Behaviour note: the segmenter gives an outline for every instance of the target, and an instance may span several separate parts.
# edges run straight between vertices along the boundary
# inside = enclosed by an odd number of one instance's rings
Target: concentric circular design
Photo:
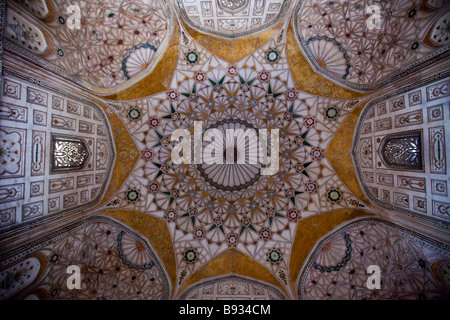
[[[204,164],[198,165],[198,169],[205,180],[215,187],[226,191],[241,190],[254,184],[260,176],[260,172],[261,164],[257,162],[256,164],[250,164],[250,154],[257,156],[257,145],[248,145],[244,139],[235,141],[234,146],[227,147],[227,141],[229,138],[227,135],[228,130],[244,130],[242,131],[251,130],[257,134],[256,129],[250,124],[245,121],[236,119],[228,119],[219,122],[207,129],[215,128],[221,132],[224,139],[221,141],[203,142],[203,148],[210,144],[216,150],[220,149],[223,150],[222,159],[223,164]],[[227,163],[227,158],[231,158],[233,162],[232,164]]]

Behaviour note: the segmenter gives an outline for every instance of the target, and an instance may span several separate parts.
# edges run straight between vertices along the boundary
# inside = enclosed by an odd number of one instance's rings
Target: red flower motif
[[[313,160],[317,161],[323,158],[324,154],[323,150],[319,147],[315,147],[311,150],[310,154]]]
[[[199,83],[203,83],[206,79],[206,78],[205,74],[201,71],[199,71],[199,73],[198,71],[194,77],[195,80]]]
[[[178,92],[177,94],[176,90],[172,90],[168,92],[167,95],[170,100],[174,101],[178,100]]]
[[[314,127],[315,123],[315,118],[313,117],[307,116],[308,117],[304,118],[304,121],[303,122],[304,126],[310,127],[308,128]]]
[[[151,129],[155,129],[159,127],[160,123],[160,120],[158,118],[154,117],[150,118],[148,122]]]
[[[287,216],[290,221],[295,222],[299,220],[300,218],[300,212],[297,210],[292,210],[288,212]]]
[[[259,73],[259,77],[260,81],[265,82],[269,80],[270,78],[270,76],[268,72],[264,71],[263,71]]]
[[[147,161],[152,161],[153,157],[153,150],[151,149],[146,149],[140,153],[142,153],[142,158],[146,160]]]
[[[193,232],[195,238],[199,240],[204,238],[205,235],[205,231],[201,228],[196,228]]]
[[[169,210],[165,212],[165,216],[166,220],[171,221],[175,221],[177,217],[177,215],[175,211],[173,209],[169,209]]]
[[[159,191],[159,187],[158,183],[154,182],[148,185],[148,190],[153,193],[157,193]]]
[[[235,66],[232,66],[228,68],[228,75],[231,77],[233,77],[237,75],[237,70]]]
[[[259,234],[261,239],[265,242],[271,239],[272,232],[271,231],[269,228],[264,228],[260,230]]]
[[[297,96],[297,92],[293,89],[286,91],[285,96],[286,94],[286,98],[290,100],[294,100]]]
[[[310,193],[311,194],[316,193],[317,191],[317,181],[315,181],[309,180],[305,185],[305,191]]]
[[[236,235],[234,234],[229,234],[231,235],[227,235],[227,240],[229,248],[230,247],[235,247],[238,241],[238,239]]]

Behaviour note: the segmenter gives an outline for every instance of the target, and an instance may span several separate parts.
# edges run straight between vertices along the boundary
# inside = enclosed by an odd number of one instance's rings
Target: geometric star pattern
[[[335,133],[346,117],[361,101],[319,97],[296,90],[288,67],[285,46],[285,23],[273,39],[247,57],[233,64],[223,60],[204,49],[182,29],[181,35],[185,41],[180,47],[176,70],[169,90],[143,99],[110,103],[110,107],[122,120],[141,153],[141,157],[130,176],[113,199],[104,208],[126,208],[156,216],[167,221],[176,252],[179,286],[194,271],[219,254],[233,247],[260,262],[287,286],[289,282],[288,271],[290,252],[298,220],[330,210],[365,206],[344,186],[324,154]],[[186,129],[193,133],[194,121],[202,121],[203,131],[211,127],[270,129],[280,127],[280,156],[278,173],[268,176],[259,175],[249,164],[227,164],[208,166],[201,164],[173,164],[170,152],[175,144],[169,140],[174,129]],[[233,188],[226,184],[230,175],[234,182]],[[208,177],[208,171],[215,174]]]

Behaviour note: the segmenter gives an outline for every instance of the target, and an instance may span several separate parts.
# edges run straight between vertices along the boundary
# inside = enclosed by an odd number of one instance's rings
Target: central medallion
[[[238,191],[247,188],[255,183],[260,177],[261,163],[250,164],[250,154],[256,155],[258,152],[258,145],[251,144],[245,139],[235,139],[230,145],[230,141],[224,141],[231,138],[227,134],[227,130],[231,129],[236,131],[240,129],[244,132],[249,129],[255,132],[259,132],[254,126],[243,120],[235,119],[226,119],[212,125],[206,129],[217,129],[222,133],[223,141],[208,142],[204,141],[202,147],[203,149],[210,144],[217,150],[222,148],[223,152],[223,164],[201,164],[197,165],[199,172],[209,184],[219,189],[226,191]]]

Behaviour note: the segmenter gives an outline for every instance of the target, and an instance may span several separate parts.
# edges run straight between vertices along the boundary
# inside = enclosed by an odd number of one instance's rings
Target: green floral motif
[[[132,120],[138,120],[140,118],[141,114],[140,110],[136,108],[131,108],[128,112],[128,117]]]
[[[280,251],[281,250],[276,249],[272,249],[268,252],[267,257],[268,261],[272,263],[273,264],[278,264],[282,259],[282,255]]]
[[[139,192],[133,189],[132,189],[128,191],[126,195],[126,199],[130,202],[134,202],[138,200],[139,198]]]
[[[327,109],[326,108],[325,115],[327,118],[332,120],[337,118],[339,115],[339,110],[335,107],[332,106]]]
[[[187,263],[194,263],[197,259],[197,252],[193,249],[187,249],[184,254],[184,258]]]
[[[60,57],[64,56],[64,51],[61,49],[57,49],[57,53]]]
[[[266,58],[269,63],[274,63],[278,61],[280,56],[277,50],[272,49],[268,51],[266,55]]]
[[[185,57],[187,62],[190,64],[194,64],[198,63],[199,59],[199,56],[197,52],[195,51],[189,51],[186,55]]]
[[[342,196],[340,191],[336,189],[332,189],[328,191],[327,196],[330,201],[336,203],[340,201]]]

